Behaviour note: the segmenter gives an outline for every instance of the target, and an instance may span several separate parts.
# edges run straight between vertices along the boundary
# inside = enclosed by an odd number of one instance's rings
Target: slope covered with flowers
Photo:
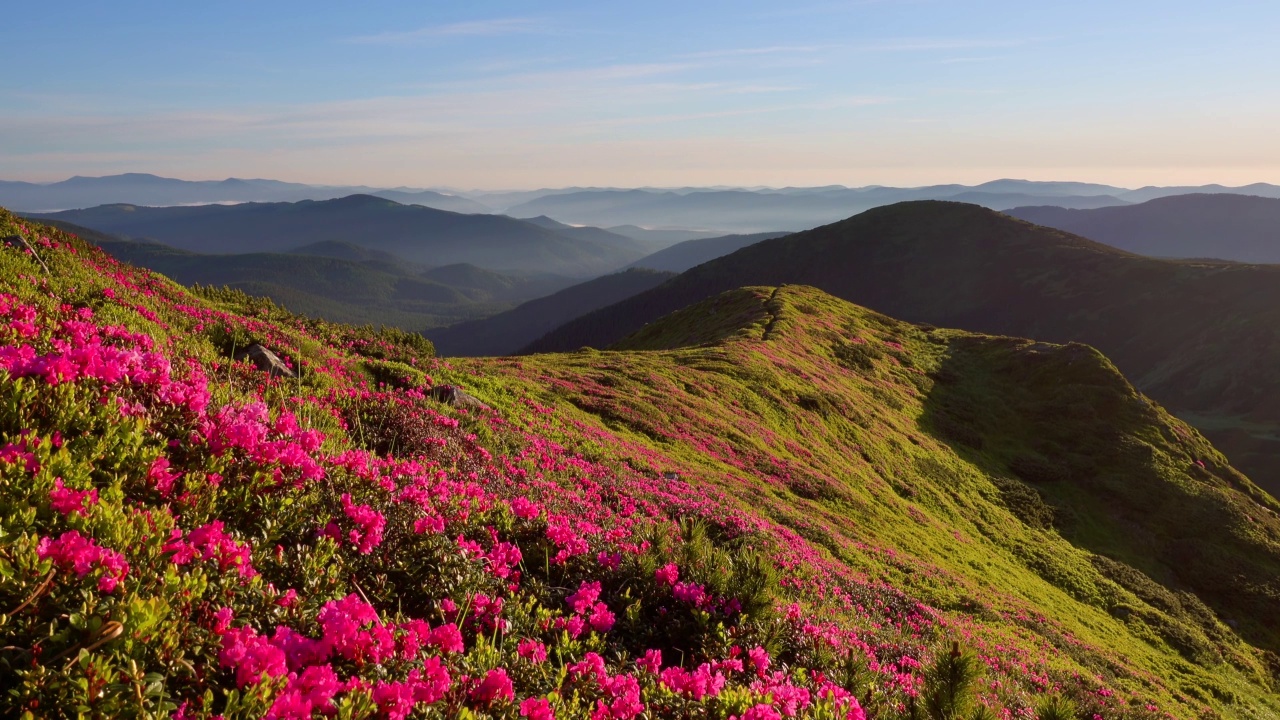
[[[865,473],[844,473],[815,452],[860,452],[835,422],[812,427],[812,444],[777,436],[777,410],[714,384],[752,367],[761,389],[805,372],[784,356],[733,365],[733,353],[786,335],[776,316],[745,346],[762,303],[750,290],[697,329],[712,346],[600,359],[574,356],[447,365],[414,336],[307,321],[236,293],[185,290],[157,276],[118,264],[75,238],[2,214],[0,233],[29,237],[48,271],[18,244],[0,248],[0,688],[0,716],[681,718],[1059,717],[1069,703],[1084,718],[1266,712],[1268,674],[1263,653],[1214,620],[1166,609],[1160,617],[1209,645],[1206,657],[1186,659],[1155,630],[1147,635],[1028,570],[1029,561],[974,529],[968,510],[949,518],[937,502],[907,503],[857,491]],[[811,410],[893,425],[896,439],[921,440],[901,458],[954,462],[955,452],[919,434],[894,375],[872,403],[839,409],[837,393],[798,402]],[[276,349],[300,377],[274,378],[227,358],[253,341]],[[457,410],[432,402],[425,390],[444,380],[460,382],[494,407],[491,411]],[[954,505],[967,497],[904,465],[876,470]],[[1082,552],[1022,529],[1005,530],[1037,552]],[[1010,511],[988,502],[989,526],[1018,525]],[[882,353],[855,354],[849,367],[884,365]],[[1274,521],[1258,506],[1260,542],[1273,537]],[[749,451],[752,442],[787,447],[787,457]],[[862,534],[850,528],[861,515],[887,522]],[[836,323],[848,305],[809,311]],[[1155,602],[1121,589],[1142,614]],[[867,516],[877,498],[888,509]]]

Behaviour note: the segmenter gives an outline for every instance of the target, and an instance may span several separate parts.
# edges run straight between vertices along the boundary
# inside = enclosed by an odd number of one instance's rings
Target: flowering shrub
[[[452,372],[415,336],[309,322],[234,293],[206,290],[191,294],[52,231],[38,229],[39,246],[58,279],[42,278],[15,249],[0,249],[0,670],[0,716],[84,713],[97,716],[260,717],[792,718],[918,717],[932,686],[926,669],[954,634],[990,651],[977,704],[1011,714],[1031,707],[1030,698],[1055,689],[1089,694],[1089,709],[1110,717],[1143,717],[1094,677],[1053,676],[1024,635],[997,649],[1000,638],[846,566],[795,531],[710,485],[657,473],[635,460],[647,454],[527,398],[502,403],[498,412],[447,409],[422,392],[431,375]],[[249,341],[267,343],[300,372],[296,379],[270,377],[228,357]],[[605,446],[636,451],[626,462],[592,450]],[[388,367],[408,380],[387,383]]]

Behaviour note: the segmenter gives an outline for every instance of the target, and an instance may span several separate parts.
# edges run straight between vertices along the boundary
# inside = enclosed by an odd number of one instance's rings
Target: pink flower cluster
[[[54,540],[47,537],[40,539],[38,546],[38,558],[51,560],[58,569],[74,571],[77,577],[83,577],[97,569],[102,569],[102,574],[97,581],[100,592],[113,593],[128,574],[129,566],[121,553],[97,545],[93,540],[82,535],[78,531],[72,530],[64,533]]]
[[[609,675],[604,660],[597,652],[587,652],[581,661],[568,666],[569,676],[576,679],[592,679],[603,697],[597,701],[597,707],[592,717],[599,720],[632,720],[646,709],[642,701],[639,682],[633,675],[625,674]]]
[[[201,432],[215,456],[230,455],[257,466],[271,469],[275,484],[281,484],[289,480],[295,487],[324,477],[323,467],[313,455],[323,442],[323,435],[317,431],[300,429],[294,414],[282,411],[274,425],[270,419],[270,414],[265,404],[258,402],[242,406],[226,405],[210,416]]]
[[[563,619],[565,627],[569,629],[571,636],[576,637],[582,630],[582,619],[583,617],[593,630],[600,633],[605,633],[612,629],[616,621],[616,617],[604,602],[597,602],[603,588],[599,581],[583,581],[576,592],[565,600],[577,617]]]
[[[362,554],[369,554],[382,543],[386,521],[385,516],[368,505],[353,503],[350,493],[344,493],[341,497],[344,512],[355,527],[347,533],[347,538],[358,550]],[[325,528],[325,534],[336,539],[341,539],[337,524],[331,523]]]
[[[50,493],[50,505],[56,511],[64,515],[85,514],[88,510],[88,506],[96,505],[98,501],[98,491],[94,489],[80,491],[67,488],[61,478],[55,478],[55,488]]]
[[[414,620],[398,626],[383,623],[374,608],[354,594],[324,604],[316,620],[323,632],[318,640],[306,637],[283,625],[276,627],[271,636],[261,635],[251,628],[221,628],[222,649],[218,658],[223,667],[234,670],[238,687],[254,685],[266,678],[287,677],[286,690],[273,707],[274,718],[309,718],[312,710],[326,711],[333,696],[364,685],[358,680],[341,681],[329,661],[339,659],[355,663],[384,663],[394,659],[413,661],[429,646],[441,652],[460,652],[464,649],[458,628],[449,622],[433,629],[424,621]],[[426,658],[421,668],[411,671],[403,682],[380,682],[372,688],[374,699],[389,718],[405,718],[418,703],[432,703],[444,696],[451,686],[450,676],[439,655]]]
[[[172,562],[176,565],[183,566],[195,560],[216,561],[220,572],[227,572],[233,569],[242,577],[249,578],[258,575],[252,565],[251,547],[247,544],[237,542],[225,532],[225,527],[223,521],[215,521],[193,530],[183,540],[183,533],[175,528],[172,532],[169,540],[163,547],[164,552],[173,553]]]

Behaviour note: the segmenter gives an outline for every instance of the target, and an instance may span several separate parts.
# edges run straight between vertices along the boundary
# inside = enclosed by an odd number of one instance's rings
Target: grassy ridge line
[[[603,348],[669,313],[742,285],[805,284],[904,320],[1056,342],[1085,342],[1103,351],[1139,388],[1176,413],[1202,422],[1201,428],[1254,482],[1280,496],[1280,445],[1275,440],[1280,422],[1280,364],[1276,360],[1280,322],[1280,266],[1141,257],[1060,231],[1036,226],[970,204],[930,201],[885,206],[827,226],[759,243],[694,268],[660,287],[569,323],[528,347],[527,352],[572,351],[584,346]]]
[[[453,362],[488,394],[527,393],[541,403],[577,406],[633,445],[621,455],[634,460],[655,452],[678,461],[676,467],[747,501],[798,534],[832,551],[842,564],[924,598],[928,603],[985,617],[1046,616],[1049,626],[1030,624],[1039,638],[1105,666],[1115,654],[1150,670],[1191,697],[1244,697],[1249,684],[1267,685],[1274,663],[1275,629],[1255,608],[1247,632],[1257,647],[1228,636],[1229,630],[1203,603],[1187,597],[1188,608],[1165,600],[1166,586],[1186,587],[1150,547],[1162,538],[1192,533],[1208,541],[1223,531],[1262,535],[1247,551],[1259,555],[1261,578],[1276,567],[1276,502],[1232,469],[1203,437],[1134,392],[1108,362],[1092,350],[916,328],[849,305],[807,288],[736,290],[661,320],[618,345],[618,351]],[[1089,447],[1097,436],[1077,419],[1055,414],[1057,404],[1080,399],[1082,383],[1112,415],[1082,420],[1132,440],[1144,455],[1084,487],[1022,482],[1008,466],[1060,459],[1032,442],[1042,433],[1059,442],[1077,437]],[[1122,520],[1107,516],[1105,486],[1122,489],[1127,478],[1143,480],[1134,491],[1190,506],[1229,497],[1232,506],[1227,529],[1197,515],[1192,526],[1179,528],[1190,514],[1165,505],[1170,524],[1125,536]],[[1009,377],[1010,369],[1043,364],[1036,377]],[[1141,567],[1160,583],[1094,554]],[[956,415],[999,418],[966,426]],[[1115,461],[1091,445],[1096,460]],[[964,442],[990,445],[977,452]],[[760,340],[771,323],[770,342]],[[1251,527],[1250,512],[1263,527]]]

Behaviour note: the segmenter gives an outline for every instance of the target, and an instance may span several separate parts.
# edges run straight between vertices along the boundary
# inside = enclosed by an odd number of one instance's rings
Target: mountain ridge
[[[1268,398],[1280,395],[1280,375],[1256,360],[1277,351],[1274,328],[1280,327],[1280,267],[1147,258],[1049,228],[1043,228],[975,206],[936,200],[878,208],[829,226],[759,243],[692,269],[657,288],[579,318],[527,347],[524,352],[569,351],[585,345],[605,347],[665,314],[739,285],[803,283],[906,320],[1058,342],[1081,341],[1100,348],[1146,393],[1195,421],[1212,438],[1222,441],[1234,463],[1271,492],[1280,492],[1280,448],[1270,437],[1280,418]],[[1235,322],[1225,325],[1219,319],[1225,311]]]
[[[1022,207],[1006,211],[1011,216],[1094,239],[1112,246],[1150,256],[1182,258],[1217,258],[1240,262],[1272,264],[1280,263],[1280,198],[1219,193],[1168,196],[1125,207],[1088,210],[1069,210],[1050,207]]]
[[[280,251],[316,241],[340,240],[391,253],[425,265],[470,263],[502,271],[590,276],[614,270],[646,254],[641,245],[614,235],[607,241],[580,235],[570,236],[504,216],[463,214],[400,203],[366,194],[323,201],[302,201],[295,203],[246,203],[232,206],[212,205],[189,207],[146,208],[130,205],[115,205],[49,214],[29,213],[29,217],[64,221],[120,235],[155,239],[187,250],[221,253]]]

